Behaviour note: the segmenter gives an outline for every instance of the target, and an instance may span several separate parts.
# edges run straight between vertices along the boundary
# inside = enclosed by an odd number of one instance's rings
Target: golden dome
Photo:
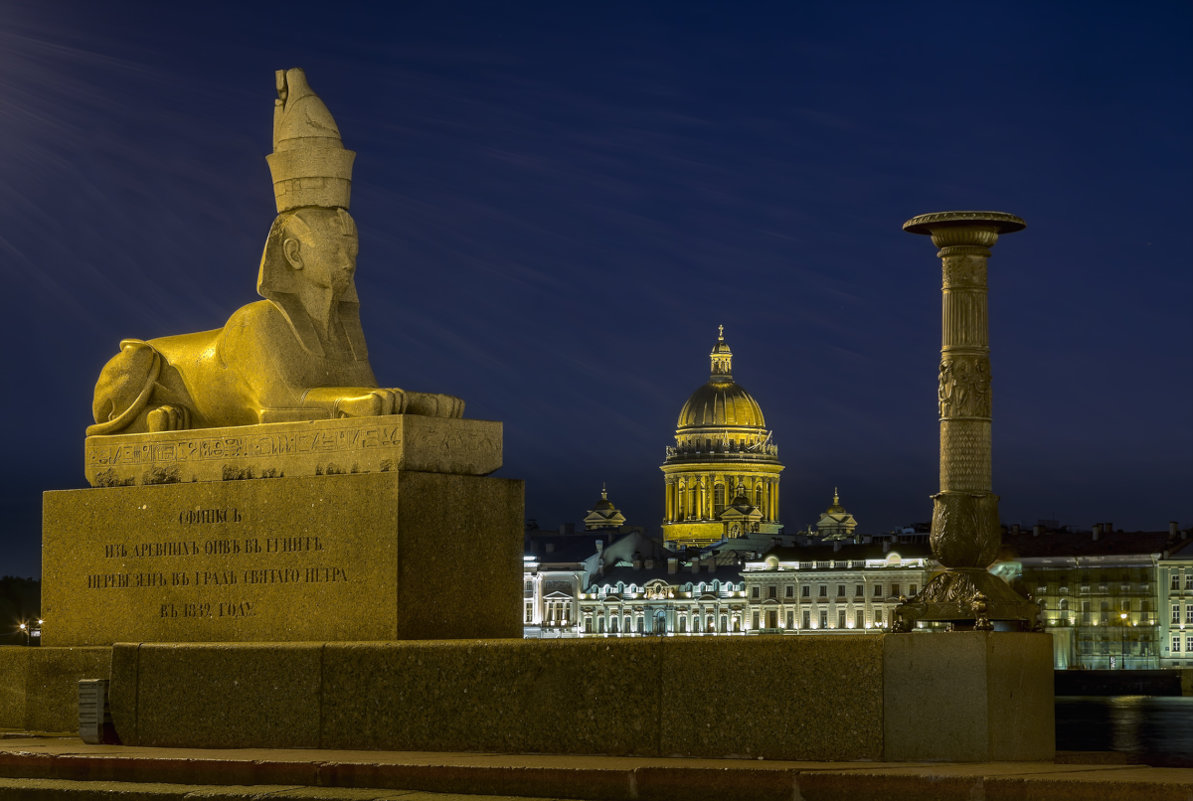
[[[677,428],[741,426],[762,428],[766,425],[763,413],[758,403],[744,388],[732,381],[710,381],[696,390],[684,405],[678,417]]]
[[[765,427],[765,420],[759,404],[745,389],[732,380],[732,353],[723,336],[723,326],[719,326],[718,339],[710,353],[710,380],[693,393],[684,405],[678,417],[677,429],[697,427]]]

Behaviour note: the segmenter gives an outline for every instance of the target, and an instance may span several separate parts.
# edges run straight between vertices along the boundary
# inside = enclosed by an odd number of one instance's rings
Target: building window
[[[777,588],[773,585],[768,587],[768,598],[773,599],[777,598]]]
[[[883,624],[883,610],[880,608],[876,608],[874,611],[874,622],[876,626],[881,627]]]
[[[752,613],[752,628],[758,631],[759,627],[759,614],[757,610]]]
[[[533,581],[527,580],[524,584],[524,595],[528,597],[533,595]]]
[[[719,483],[714,486],[714,517],[719,517],[725,506],[725,485]]]
[[[755,586],[751,590],[751,597],[755,599],[759,598],[759,587]]]
[[[855,597],[861,598],[864,597],[864,584],[856,584],[855,587]]]
[[[1185,582],[1184,589],[1188,591],[1193,590],[1193,569],[1188,569],[1185,574]]]
[[[841,598],[845,597],[846,593],[846,585],[842,584],[837,585],[837,597]]]
[[[687,633],[687,620],[686,616],[682,615],[679,618],[679,633]]]
[[[810,598],[810,585],[801,585],[801,598]]]
[[[820,598],[827,598],[827,585],[820,584],[819,587],[818,594]]]
[[[787,585],[785,589],[785,598],[794,598],[794,585]]]
[[[533,622],[533,603],[525,604],[524,618],[524,622],[528,624]]]
[[[1185,622],[1188,624],[1193,624],[1193,604],[1187,604],[1186,607]]]
[[[898,597],[900,594],[900,585],[896,583],[891,585],[891,590],[890,595],[893,597]]]
[[[794,629],[794,612],[790,610],[786,611],[786,629]]]
[[[1091,622],[1091,612],[1090,601],[1086,600],[1081,600],[1082,624],[1089,625]]]
[[[917,595],[917,585],[913,583],[909,585],[909,594],[913,597]]]
[[[1193,634],[1186,634],[1185,642],[1185,646],[1186,652],[1190,652],[1193,653]]]
[[[1178,570],[1174,569],[1172,570],[1170,588],[1173,591],[1178,591],[1180,588],[1180,574]]]
[[[811,627],[810,614],[810,610],[803,610],[802,624],[802,628],[806,630]]]
[[[874,587],[874,591],[873,595],[875,598],[879,598],[883,597],[883,588],[881,584],[875,584]]]
[[[1179,653],[1181,649],[1180,647],[1181,643],[1179,634],[1172,634],[1172,647],[1171,649],[1173,653]]]
[[[846,629],[846,609],[839,609],[838,612],[837,629]]]
[[[584,629],[586,633],[592,633],[592,617],[585,617]]]
[[[1170,623],[1175,624],[1179,624],[1180,620],[1180,603],[1173,603],[1171,607],[1171,616]]]
[[[728,629],[728,619],[726,615],[721,615],[719,619],[720,633],[726,633]]]
[[[819,617],[819,625],[821,629],[827,629],[828,625],[828,610],[820,610]]]

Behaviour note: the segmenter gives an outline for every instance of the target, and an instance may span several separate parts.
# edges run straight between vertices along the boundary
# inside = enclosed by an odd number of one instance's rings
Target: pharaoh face
[[[287,259],[292,267],[304,271],[305,279],[315,286],[331,290],[334,295],[342,294],[348,287],[355,272],[358,247],[356,227],[350,216],[342,210],[307,209],[297,213],[298,222],[291,236],[286,239],[284,247]]]

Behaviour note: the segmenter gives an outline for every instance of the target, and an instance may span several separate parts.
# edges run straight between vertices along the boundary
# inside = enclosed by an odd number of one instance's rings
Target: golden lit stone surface
[[[403,470],[485,476],[501,467],[503,447],[501,422],[442,418],[414,415],[393,415],[205,429],[87,437],[85,444],[85,474],[90,485],[104,487],[381,472]]]
[[[104,645],[119,641],[319,641],[488,636],[515,637],[521,633],[521,572],[522,482],[503,479],[408,471],[102,488],[47,492],[44,497],[42,607],[45,645]]]
[[[112,649],[105,647],[77,648],[7,647],[0,650],[0,728],[57,732],[76,731],[78,727],[78,680],[85,678],[109,678]]]

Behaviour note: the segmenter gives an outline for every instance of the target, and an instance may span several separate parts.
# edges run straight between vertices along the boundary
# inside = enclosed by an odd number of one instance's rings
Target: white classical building
[[[891,620],[891,613],[902,597],[915,596],[936,566],[925,543],[893,543],[889,541],[862,544],[841,543],[775,548],[760,559],[746,562],[742,573],[749,607],[748,631],[769,633],[840,633],[863,632],[887,627]]]

